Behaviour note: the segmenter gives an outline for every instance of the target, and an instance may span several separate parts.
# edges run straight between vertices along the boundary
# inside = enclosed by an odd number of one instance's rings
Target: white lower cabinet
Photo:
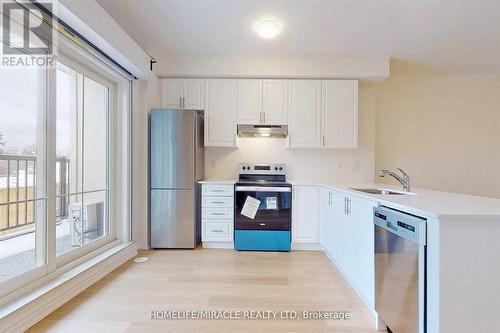
[[[362,298],[370,310],[374,311],[374,241],[373,208],[377,203],[338,191],[322,187],[320,191],[320,242],[327,254],[334,262],[346,279]]]
[[[319,238],[320,244],[325,252],[329,257],[333,256],[333,194],[334,194],[333,190],[321,186],[320,190],[319,225]]]
[[[229,248],[233,240],[233,234],[234,220],[233,216],[234,206],[234,185],[211,183],[209,184],[202,184],[202,195],[201,202],[202,208],[201,212],[202,216],[202,241],[204,247],[208,247],[212,244],[217,243],[227,243]]]
[[[318,186],[293,185],[292,206],[292,242],[297,243],[318,243]]]

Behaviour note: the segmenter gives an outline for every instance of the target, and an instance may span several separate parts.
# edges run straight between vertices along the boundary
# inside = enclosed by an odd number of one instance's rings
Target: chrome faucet
[[[398,171],[403,175],[401,176],[396,173],[395,172],[383,169],[384,170],[379,171],[379,175],[380,177],[384,177],[387,175],[391,176],[394,178],[403,185],[403,190],[407,192],[411,191],[410,190],[410,178],[407,173],[402,170],[401,168],[397,168],[396,171]]]

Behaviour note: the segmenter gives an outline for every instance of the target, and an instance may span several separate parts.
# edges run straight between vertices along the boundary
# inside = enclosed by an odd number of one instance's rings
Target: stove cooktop
[[[236,183],[236,185],[251,186],[277,186],[275,187],[282,186],[286,186],[290,187],[293,186],[289,183],[285,181],[279,181],[259,180],[241,180]]]

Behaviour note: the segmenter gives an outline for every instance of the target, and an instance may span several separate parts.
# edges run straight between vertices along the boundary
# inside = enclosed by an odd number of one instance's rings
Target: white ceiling
[[[424,68],[446,71],[473,72],[500,72],[500,0],[384,0],[165,0],[96,0],[147,52],[160,59],[170,56],[188,55],[195,56],[279,56],[302,57],[370,57],[389,56]],[[272,40],[263,40],[254,33],[253,27],[256,20],[269,17],[277,19],[283,27],[283,34]]]

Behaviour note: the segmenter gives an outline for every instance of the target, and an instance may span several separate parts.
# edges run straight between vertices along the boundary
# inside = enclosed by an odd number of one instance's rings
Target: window
[[[113,89],[113,84],[84,67],[69,60],[63,60],[57,67],[56,164],[56,250],[57,256],[61,256],[73,250],[83,247],[96,240],[109,236],[108,228],[109,220],[109,184],[108,180],[109,168],[108,154],[109,148],[109,116],[110,102]]]
[[[45,167],[46,157],[45,140],[46,136],[45,129],[46,120],[45,107],[45,84],[46,72],[42,70],[20,69],[18,70],[4,70],[0,76],[0,113],[1,117],[0,126],[0,284],[26,272],[45,265],[45,249],[44,245],[46,214],[46,204]]]
[[[30,68],[0,69],[0,305],[27,290],[21,288],[35,286],[44,276],[61,274],[77,264],[121,242],[130,241],[130,104],[131,80],[111,64],[60,35],[56,67],[37,69]]]

